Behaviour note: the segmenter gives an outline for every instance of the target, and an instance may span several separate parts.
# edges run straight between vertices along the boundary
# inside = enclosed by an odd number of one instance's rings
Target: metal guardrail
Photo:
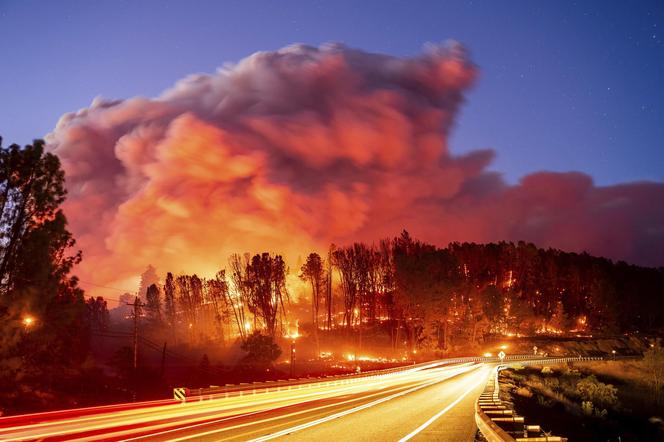
[[[359,374],[355,373],[317,377],[295,378],[272,381],[232,384],[227,384],[223,386],[212,386],[208,388],[184,388],[186,398],[182,401],[217,399],[223,397],[232,397],[245,395],[306,388],[311,388],[315,385],[334,385],[349,384],[363,379],[374,378],[397,372],[430,366],[448,364],[474,362],[480,358],[456,358],[454,359],[437,360],[418,364],[406,365],[387,369],[367,371]],[[176,390],[181,392],[182,388],[175,388],[173,397],[178,400],[183,400],[175,394]]]
[[[347,381],[359,379],[393,373],[434,364],[453,364],[474,362],[479,363],[497,363],[501,361],[498,357],[489,357],[479,356],[477,357],[465,357],[441,359],[418,364],[407,365],[386,369],[368,371],[360,374],[352,373],[320,377],[313,377],[249,383],[229,384],[222,386],[213,386],[206,388],[184,388],[185,400],[195,399],[204,400],[222,397],[241,396],[248,394],[254,394],[263,392],[296,389],[300,389],[302,385],[307,385],[334,382]],[[503,361],[517,361],[532,358],[532,355],[509,355]],[[176,395],[174,390],[174,399],[181,400],[181,392]],[[176,390],[181,391],[184,387],[180,387]]]
[[[514,410],[508,409],[499,396],[499,388],[498,375],[500,370],[510,365],[515,365],[515,358],[512,358],[512,363],[503,363],[495,368],[494,374],[490,379],[475,405],[475,421],[479,430],[488,442],[567,442],[566,438],[558,436],[550,436],[544,433],[539,425],[525,425],[523,417],[515,415]],[[605,360],[600,357],[534,358],[530,354],[529,357],[519,361],[519,365],[530,365],[555,364],[569,362],[579,362]],[[520,433],[523,437],[514,437],[509,433]],[[502,427],[512,428],[511,432]],[[533,437],[528,436],[532,433]]]

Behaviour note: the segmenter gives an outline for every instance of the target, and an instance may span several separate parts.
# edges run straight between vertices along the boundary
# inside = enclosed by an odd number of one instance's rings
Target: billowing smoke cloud
[[[209,274],[224,266],[229,253],[268,250],[285,254],[295,267],[297,257],[313,249],[325,250],[328,244],[393,236],[405,227],[416,237],[443,245],[451,241],[528,240],[540,245],[593,253],[643,264],[664,265],[664,183],[641,183],[604,187],[594,186],[590,177],[580,173],[534,173],[512,187],[487,169],[495,153],[487,149],[456,157],[448,150],[447,139],[465,92],[473,83],[477,71],[458,45],[431,46],[419,57],[401,58],[369,53],[335,44],[316,48],[297,44],[275,52],[259,52],[233,65],[226,65],[213,74],[189,76],[155,99],[135,98],[119,101],[95,101],[89,108],[63,116],[47,142],[62,159],[67,173],[69,197],[65,210],[85,256],[79,272],[83,279],[111,285],[139,273],[149,262],[161,269]]]

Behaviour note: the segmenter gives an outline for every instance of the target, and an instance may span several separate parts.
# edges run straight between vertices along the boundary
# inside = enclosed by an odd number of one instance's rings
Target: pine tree
[[[7,386],[0,395],[0,407],[11,392],[9,386],[17,386],[18,377],[21,384],[36,391],[46,389],[44,396],[58,385],[63,375],[73,373],[87,355],[88,341],[83,293],[77,285],[78,280],[69,273],[81,259],[81,253],[69,253],[75,242],[67,227],[67,221],[59,206],[65,200],[64,175],[58,157],[44,151],[44,142],[39,140],[23,148],[15,145],[0,150],[0,385]],[[8,399],[11,406],[14,399]]]
[[[155,267],[149,264],[145,271],[141,275],[140,279],[141,277],[138,293],[140,299],[145,302],[148,287],[154,284],[159,284],[160,280]]]
[[[307,258],[306,263],[302,265],[299,277],[303,280],[309,282],[312,290],[311,301],[312,325],[316,347],[316,355],[320,355],[320,350],[318,333],[319,327],[319,309],[324,288],[325,278],[325,273],[321,257],[316,253],[310,253]]]
[[[159,287],[155,284],[151,284],[147,289],[146,294],[147,301],[146,308],[148,319],[152,325],[159,326],[162,324],[161,303],[161,295]]]
[[[165,306],[164,311],[167,324],[170,329],[174,332],[176,324],[176,315],[175,292],[175,284],[173,274],[170,272],[168,272],[166,278],[164,286],[164,302]]]

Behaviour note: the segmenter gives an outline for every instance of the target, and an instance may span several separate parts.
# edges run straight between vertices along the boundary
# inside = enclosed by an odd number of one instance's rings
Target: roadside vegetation
[[[664,440],[663,409],[661,398],[661,391],[656,388],[659,374],[652,371],[651,359],[656,358],[658,370],[664,365],[661,359],[662,349],[655,347],[647,352],[644,360],[622,360],[597,363],[582,363],[575,366],[537,367],[517,367],[501,371],[501,388],[506,400],[513,402],[518,413],[525,416],[527,421],[537,423],[554,434],[565,436],[571,441],[651,441]]]

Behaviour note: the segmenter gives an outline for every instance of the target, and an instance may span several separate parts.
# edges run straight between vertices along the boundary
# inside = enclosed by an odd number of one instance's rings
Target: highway
[[[166,400],[0,418],[0,441],[31,440],[68,441],[153,441],[290,440],[399,441],[414,440],[473,441],[476,429],[474,419],[474,403],[480,395],[495,364],[487,363],[469,363],[455,364],[434,362],[398,371],[362,377],[326,378],[296,385],[273,384],[270,388],[190,398],[184,403]]]

